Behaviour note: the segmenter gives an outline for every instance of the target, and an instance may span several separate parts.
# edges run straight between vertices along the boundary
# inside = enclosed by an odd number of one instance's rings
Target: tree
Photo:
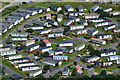
[[[101,75],[107,75],[106,72],[106,70],[102,70],[100,74]]]
[[[77,75],[77,71],[78,70],[74,69],[71,75],[72,76],[76,76]]]
[[[54,76],[56,78],[58,78],[62,75],[60,73],[56,73]]]
[[[64,34],[66,34],[68,32],[68,28],[66,27],[65,26],[63,33]]]
[[[87,47],[87,48],[89,51],[93,49],[94,49],[92,45],[89,44]]]
[[[45,77],[41,74],[37,76],[34,80],[41,80],[41,79],[45,80]]]
[[[75,60],[74,65],[77,65],[77,62]]]
[[[62,10],[57,13],[59,14],[63,14],[64,16],[64,14],[63,10]]]
[[[30,28],[29,30],[28,28],[26,32],[33,33],[34,31],[34,30]]]
[[[43,69],[44,72],[48,71],[49,69],[50,71],[50,66],[49,65],[45,65]]]

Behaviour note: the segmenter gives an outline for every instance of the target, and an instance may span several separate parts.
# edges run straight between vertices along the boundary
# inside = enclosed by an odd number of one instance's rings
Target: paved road
[[[22,77],[24,76],[22,76],[18,73],[17,73],[13,70],[9,68],[9,67],[2,64],[0,64],[0,66],[5,67],[5,72],[9,75],[17,74],[18,75]]]
[[[120,26],[120,23],[114,20],[112,20],[115,25],[116,23],[116,26]]]
[[[73,62],[70,63],[65,65],[64,66],[57,69],[45,75],[46,78],[49,78],[49,76],[53,76],[55,74],[60,71],[63,71],[63,69],[73,64]]]
[[[78,57],[72,57],[74,60],[75,58],[75,60],[78,64],[80,66],[86,69],[87,69],[87,66],[81,63],[80,58]]]
[[[99,50],[103,49],[107,49],[112,48],[116,49],[116,46],[118,46],[118,42],[111,44],[105,47],[98,48]]]

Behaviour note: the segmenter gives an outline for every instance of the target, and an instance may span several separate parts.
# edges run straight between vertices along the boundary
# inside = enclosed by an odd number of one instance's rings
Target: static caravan
[[[78,30],[74,31],[74,33],[72,34],[79,36],[77,35],[87,34],[87,30],[85,29],[81,29],[83,30]]]
[[[9,55],[4,57],[4,58],[9,60],[21,58],[23,57],[22,54],[12,54],[14,55]]]
[[[62,70],[62,75],[64,76],[68,76],[69,74],[69,70],[70,72],[69,68],[64,68],[63,72]]]
[[[24,17],[16,16],[10,16],[10,14],[7,18],[9,19],[18,20],[19,23],[23,21],[24,19]]]
[[[97,22],[95,23],[95,27],[100,27],[105,26],[110,24],[110,22],[108,21],[103,21],[101,22]]]
[[[99,39],[112,39],[112,35],[108,33],[104,34],[99,34],[95,36]]]
[[[98,14],[84,14],[83,18],[87,19],[94,18],[99,18],[100,15]]]
[[[42,13],[43,10],[39,7],[29,7],[25,10],[28,10],[37,11],[37,13]]]
[[[115,55],[113,56],[109,56],[108,62],[109,61],[111,61],[120,59],[120,55]]]
[[[69,25],[69,30],[73,30],[82,29],[84,28],[84,25],[71,25],[70,27]]]
[[[11,16],[20,17],[24,17],[24,19],[28,19],[30,16],[30,14],[25,13],[13,12],[9,15]]]
[[[33,44],[35,44],[35,40],[28,40],[24,42],[23,41],[22,45],[29,46]]]
[[[47,47],[40,48],[39,52],[42,53],[52,50],[52,47],[51,46],[47,46]]]
[[[114,29],[114,33],[120,33],[120,27]]]
[[[64,22],[64,26],[68,26],[72,24],[74,20],[69,20],[71,19],[67,20]]]
[[[95,61],[94,67],[109,67],[113,66],[113,62],[111,61],[97,61],[96,63]]]
[[[111,56],[116,55],[116,50],[114,49],[109,49],[105,51],[102,51],[101,53],[101,57]]]
[[[69,13],[69,11],[74,11],[74,8],[70,5],[64,5],[65,11],[66,9]]]
[[[63,43],[59,43],[59,47],[69,46],[73,46],[73,43],[69,42],[61,42]]]
[[[53,56],[53,59],[58,60],[66,60],[67,61],[68,60],[68,56]]]
[[[110,12],[114,9],[110,8],[101,9],[105,12]]]
[[[39,49],[39,45],[35,44],[33,44],[28,46],[27,45],[26,51],[28,52],[32,52],[38,49]]]
[[[24,62],[26,62],[31,61],[27,58],[20,58],[16,59],[12,59],[11,62],[13,64]]]
[[[94,11],[93,12],[97,11],[100,7],[97,5],[93,6],[91,9],[90,7],[90,11]]]
[[[77,8],[77,10],[82,12],[83,10],[84,12],[84,9],[82,5],[78,5]]]
[[[33,65],[31,66],[27,66],[21,67],[21,70],[24,71],[31,71],[36,70],[40,68],[38,65]]]
[[[96,29],[92,28],[90,28],[89,32],[88,30],[88,35],[93,36],[94,36],[100,32]]]
[[[38,69],[38,70],[33,71],[28,74],[30,77],[35,77],[41,74],[42,73],[42,69]]]
[[[51,29],[43,29],[45,30],[41,30],[39,34],[42,35],[46,34],[51,32]]]
[[[11,55],[16,54],[16,49],[14,49],[10,50],[0,51],[0,55],[3,56]]]
[[[86,58],[86,62],[91,63],[99,60],[101,58],[97,56],[93,56],[93,57]]]
[[[39,7],[43,10],[42,11],[46,12],[50,12],[50,8],[44,7]]]
[[[112,16],[116,16],[120,15],[120,12],[110,12],[111,17]]]
[[[0,51],[2,52],[3,51],[7,51],[11,49],[11,47],[9,46],[2,46],[4,47],[0,47]]]
[[[62,9],[63,8],[59,7],[58,6],[53,4],[53,5],[50,6],[51,9],[58,12],[62,10]]]
[[[101,22],[105,20],[101,18],[91,18],[89,19],[88,20],[88,21],[96,23],[94,22]]]
[[[104,40],[99,39],[95,38],[91,38],[91,42],[96,43],[100,45],[105,45],[106,43],[106,41]]]
[[[29,62],[23,62],[17,63],[14,65],[16,68],[20,68],[26,66],[31,66],[36,64],[32,61],[27,61]]]
[[[15,32],[11,33],[11,36],[14,37],[27,37],[28,35],[28,33],[24,32]]]
[[[79,51],[85,48],[85,44],[81,44],[77,46],[73,49],[76,51]]]
[[[43,44],[43,45],[47,46],[51,46],[51,42],[49,40],[45,39],[42,40]]]
[[[49,56],[58,55],[62,55],[63,53],[63,51],[58,49],[56,50],[51,50],[46,52],[47,55]]]
[[[62,61],[58,60],[55,60],[51,58],[44,58],[46,59],[42,62],[45,64],[52,66],[61,66],[62,65]]]
[[[26,41],[27,39],[27,37],[12,37],[12,39],[10,40],[15,41]]]
[[[115,24],[112,24],[104,26],[104,30],[108,31],[109,30],[113,29],[117,26]]]

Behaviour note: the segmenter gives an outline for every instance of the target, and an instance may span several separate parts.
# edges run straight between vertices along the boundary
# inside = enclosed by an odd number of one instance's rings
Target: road
[[[18,75],[22,77],[24,76],[22,76],[18,73],[17,73],[13,70],[9,68],[9,67],[2,64],[0,64],[0,66],[5,67],[5,72],[9,75],[17,74]]]
[[[73,62],[70,63],[65,65],[64,66],[57,69],[45,75],[45,78],[49,78],[49,76],[53,76],[55,74],[60,71],[63,71],[63,69],[73,64]]]
[[[99,50],[103,49],[107,49],[112,48],[116,49],[116,46],[118,46],[118,42],[111,44],[105,47],[98,48]]]
[[[74,60],[75,58],[75,60],[78,64],[80,66],[86,69],[87,69],[87,66],[81,63],[80,58],[78,57],[72,57]]]

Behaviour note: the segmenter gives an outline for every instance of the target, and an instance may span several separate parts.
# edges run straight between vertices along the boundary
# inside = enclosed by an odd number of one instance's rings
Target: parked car
[[[75,56],[77,57],[81,57],[83,56],[79,54],[77,55]]]
[[[20,51],[24,48],[21,47],[16,47],[17,50]]]
[[[36,57],[35,55],[34,60],[38,61],[41,60],[37,55]]]

